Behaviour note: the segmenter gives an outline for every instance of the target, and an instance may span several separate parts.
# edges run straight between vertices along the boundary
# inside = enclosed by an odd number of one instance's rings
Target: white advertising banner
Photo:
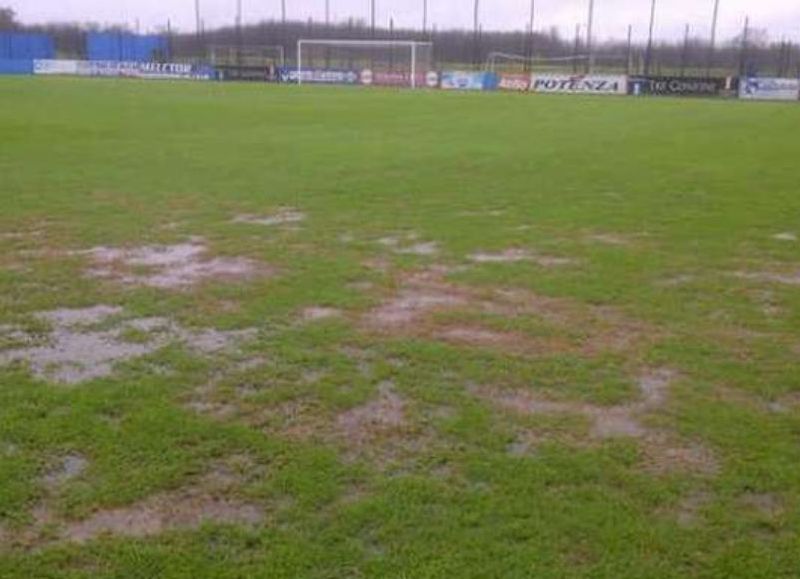
[[[740,89],[739,94],[740,98],[750,100],[770,100],[795,101],[800,98],[800,80],[787,78],[742,78],[740,84]]]
[[[33,73],[39,75],[77,75],[79,72],[79,61],[75,60],[56,60],[47,59],[43,60],[33,60]]]
[[[591,94],[604,95],[622,95],[627,94],[627,77],[622,75],[571,75],[533,74],[531,81],[531,91],[541,93]]]

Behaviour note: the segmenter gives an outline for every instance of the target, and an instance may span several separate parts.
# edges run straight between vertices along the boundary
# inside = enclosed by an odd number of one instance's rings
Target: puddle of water
[[[337,423],[343,435],[349,440],[363,440],[383,431],[400,428],[405,425],[405,404],[402,398],[395,392],[392,384],[387,382],[379,385],[379,397],[339,415]]]
[[[273,215],[267,216],[241,215],[234,217],[234,222],[246,224],[266,226],[273,226],[303,222],[307,216],[303,213],[294,209],[284,209]]]
[[[520,249],[510,249],[497,253],[480,252],[469,255],[470,260],[477,263],[514,263],[524,261],[530,261],[533,257],[528,251]]]
[[[75,454],[69,454],[61,459],[58,465],[54,468],[46,473],[43,479],[43,483],[50,488],[56,488],[79,476],[84,472],[88,465],[88,461],[83,456]]]
[[[591,435],[596,438],[603,439],[626,437],[631,438],[639,438],[645,435],[647,431],[636,418],[632,416],[630,410],[624,407],[615,407],[607,409],[597,408],[588,408],[586,414],[591,416],[594,422],[591,431]]]
[[[66,525],[62,533],[62,538],[68,542],[83,543],[93,540],[107,534],[126,537],[144,537],[157,535],[169,530],[178,529],[196,529],[207,523],[245,525],[258,525],[263,519],[263,510],[255,505],[199,494],[188,493],[178,496],[170,495],[148,500],[134,507],[99,512],[87,519]]]
[[[412,245],[408,247],[401,248],[396,250],[396,253],[410,255],[429,256],[436,255],[439,251],[438,244],[434,242],[428,242],[426,243],[420,243]]]
[[[80,310],[57,310],[36,314],[42,319],[48,320],[53,326],[52,331],[48,334],[46,343],[12,349],[0,352],[0,364],[5,365],[17,361],[27,362],[35,376],[43,379],[70,385],[110,376],[116,364],[151,354],[172,342],[183,342],[188,348],[204,354],[212,354],[228,348],[239,342],[253,339],[256,335],[256,330],[247,330],[226,332],[210,329],[194,331],[185,329],[165,318],[144,318],[127,321],[107,330],[91,330],[87,324],[103,322],[107,317],[123,313],[123,309],[107,306],[97,306]],[[126,341],[124,333],[132,329],[148,333],[147,339],[141,342]]]
[[[403,291],[395,298],[370,313],[368,318],[371,323],[377,326],[396,326],[411,323],[425,313],[438,308],[454,307],[465,304],[465,300],[459,296],[427,290],[416,290],[408,289]]]
[[[55,325],[62,326],[85,325],[92,325],[100,323],[110,317],[120,315],[123,311],[122,307],[117,307],[102,305],[98,305],[89,308],[73,309],[59,309],[37,314],[36,317]]]
[[[762,282],[775,283],[794,286],[800,286],[800,273],[793,274],[783,274],[763,272],[738,272],[733,275],[742,279]]]
[[[321,307],[310,307],[302,310],[302,318],[307,321],[317,321],[341,317],[342,315],[341,310],[335,308]]]
[[[602,233],[600,234],[594,234],[587,237],[588,240],[594,242],[607,245],[620,246],[628,245],[628,240],[621,235],[609,233]]]
[[[261,269],[255,261],[246,258],[222,257],[206,259],[207,248],[200,238],[193,238],[191,242],[167,246],[149,246],[127,249],[100,247],[79,253],[89,256],[94,266],[88,270],[90,276],[106,279],[114,279],[126,285],[141,285],[163,289],[182,288],[207,280],[220,278],[243,279],[254,276]]]
[[[647,408],[651,408],[660,406],[664,404],[671,384],[676,378],[675,372],[668,369],[660,369],[647,373],[639,378],[639,386],[643,399],[643,405]]]

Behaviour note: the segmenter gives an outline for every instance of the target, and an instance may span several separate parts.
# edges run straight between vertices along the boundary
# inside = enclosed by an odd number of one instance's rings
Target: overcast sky
[[[165,24],[168,17],[176,28],[186,31],[194,29],[194,0],[0,0],[0,5],[10,5],[24,23],[37,23],[51,21],[90,21],[102,23],[126,23],[132,26],[139,20],[143,32]],[[768,29],[772,38],[800,41],[800,0],[721,0],[720,17],[720,38],[732,36],[742,29],[745,16],[749,14],[752,27]],[[657,38],[673,38],[682,36],[685,23],[689,22],[695,35],[708,37],[714,0],[658,0],[656,34]],[[633,24],[636,38],[646,37],[649,17],[650,0],[596,0],[596,34],[599,39],[625,36],[627,24]],[[575,23],[586,23],[588,0],[537,0],[537,29],[555,26],[568,35],[573,34]],[[481,0],[481,21],[485,29],[524,29],[531,0]],[[429,22],[441,28],[471,27],[473,0],[429,0]],[[376,0],[378,22],[386,25],[391,15],[398,27],[421,27],[423,0]],[[234,18],[236,0],[200,0],[203,17],[207,27],[231,24]],[[245,23],[280,18],[281,0],[243,0]],[[324,19],[326,0],[286,0],[288,19]],[[370,0],[329,0],[332,19],[345,22],[350,16],[367,18]]]

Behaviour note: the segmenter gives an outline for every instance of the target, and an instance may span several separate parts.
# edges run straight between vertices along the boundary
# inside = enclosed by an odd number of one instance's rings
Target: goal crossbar
[[[411,87],[416,89],[417,50],[420,48],[428,48],[433,46],[433,42],[394,40],[347,40],[325,39],[299,39],[297,45],[297,73],[298,85],[302,85],[302,62],[303,48],[307,46],[348,47],[367,48],[371,47],[380,48],[384,48],[403,47],[411,49]]]

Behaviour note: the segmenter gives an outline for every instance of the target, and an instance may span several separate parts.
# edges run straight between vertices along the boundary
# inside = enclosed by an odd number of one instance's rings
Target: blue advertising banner
[[[446,71],[441,73],[440,82],[440,87],[444,90],[463,90],[470,91],[493,90],[497,88],[498,82],[498,78],[494,73],[482,72]]]
[[[800,99],[800,80],[789,78],[760,78],[750,77],[740,79],[739,96],[741,99],[752,100],[771,100],[794,101]]]
[[[6,59],[0,58],[0,75],[23,75],[32,74],[33,70],[33,60],[29,59]]]
[[[310,69],[304,69],[301,71],[295,68],[284,67],[278,69],[278,75],[280,82],[289,83],[297,83],[299,78],[304,83],[333,84],[346,84],[351,85],[360,83],[360,73],[350,70]]]

